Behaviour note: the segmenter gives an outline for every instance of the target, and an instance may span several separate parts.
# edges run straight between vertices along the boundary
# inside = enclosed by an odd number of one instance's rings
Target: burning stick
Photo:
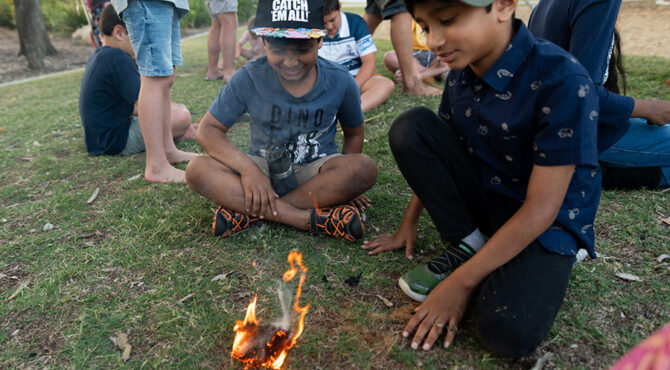
[[[298,324],[293,333],[291,331],[291,316],[287,316],[285,311],[284,319],[270,325],[259,325],[255,312],[257,299],[257,294],[247,308],[244,321],[238,321],[233,329],[236,333],[231,354],[232,357],[246,364],[246,368],[263,367],[277,369],[281,368],[289,349],[294,346],[304,329],[304,319],[310,304],[301,307],[299,302],[302,285],[305,281],[307,269],[302,263],[302,254],[293,250],[287,257],[291,268],[283,274],[283,280],[289,282],[297,275],[299,267],[301,273],[293,305],[293,312],[299,315]],[[280,289],[279,296],[283,311],[285,308],[285,303]]]

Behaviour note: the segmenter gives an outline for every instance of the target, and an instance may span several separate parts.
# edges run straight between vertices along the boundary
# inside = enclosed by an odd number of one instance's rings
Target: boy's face
[[[425,33],[429,48],[445,63],[452,69],[461,69],[469,65],[475,73],[480,76],[488,70],[502,54],[506,48],[511,38],[511,21],[517,0],[493,0],[491,11],[487,12],[486,8],[469,6],[459,1],[444,2],[437,0],[431,0],[427,2],[416,4],[414,8],[414,17]]]
[[[326,29],[328,33],[328,36],[333,37],[337,34],[340,28],[341,24],[341,14],[340,10],[336,10],[329,13],[324,16],[324,24]]]
[[[296,40],[270,40],[264,39],[264,45],[268,62],[275,71],[280,79],[289,83],[300,83],[314,70],[318,56],[318,51],[322,43],[322,39]]]
[[[135,54],[130,41],[128,32],[123,26],[117,25],[114,29],[114,33],[113,35],[117,41],[118,47],[129,54],[130,54],[133,59],[135,59]]]

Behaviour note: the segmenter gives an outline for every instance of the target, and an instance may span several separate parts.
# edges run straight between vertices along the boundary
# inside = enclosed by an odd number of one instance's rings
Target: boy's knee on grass
[[[515,313],[508,312],[506,307],[501,308],[497,307],[489,307],[483,310],[475,309],[475,334],[483,346],[489,351],[495,355],[508,358],[518,358],[528,356],[534,353],[537,347],[545,337],[550,328],[535,327],[532,321],[524,317],[516,316]]]

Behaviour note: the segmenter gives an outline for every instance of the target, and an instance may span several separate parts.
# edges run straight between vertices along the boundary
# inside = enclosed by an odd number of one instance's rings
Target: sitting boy
[[[237,44],[235,55],[235,59],[242,57],[248,60],[256,59],[264,55],[263,45],[260,37],[250,32],[255,21],[255,17],[253,16],[249,18],[246,24],[247,28],[241,37]],[[247,43],[249,43],[249,48],[243,46]]]
[[[366,112],[384,102],[392,93],[394,85],[390,79],[374,73],[376,62],[376,49],[373,39],[363,18],[354,14],[342,12],[339,0],[324,0],[324,22],[328,34],[323,41],[323,45],[319,51],[319,56],[335,62],[345,66],[355,78],[360,90],[361,97],[362,111]]]
[[[364,138],[363,119],[357,85],[345,68],[317,56],[325,32],[323,25],[322,0],[283,3],[289,10],[272,0],[260,0],[257,10],[254,33],[262,37],[266,56],[247,62],[226,84],[201,121],[195,138],[208,155],[191,160],[185,173],[188,185],[203,196],[221,205],[215,212],[213,230],[215,235],[227,236],[267,220],[283,223],[316,234],[324,234],[353,241],[364,236],[363,221],[357,207],[341,204],[354,200],[358,206],[368,206],[368,200],[361,195],[375,183],[378,169],[372,159],[361,153]],[[250,114],[251,141],[246,155],[237,149],[225,133],[244,112]],[[267,148],[280,147],[291,155],[293,167],[280,174],[270,171],[266,157]],[[294,172],[299,187],[280,197],[271,185],[270,174],[275,179],[291,178]],[[338,119],[344,135],[342,153],[338,153],[335,138]]]
[[[137,103],[140,87],[140,77],[134,59],[135,55],[130,43],[125,24],[119,17],[111,5],[107,5],[101,12],[100,21],[101,39],[103,46],[95,51],[88,61],[82,78],[79,105],[80,113],[85,133],[85,145],[88,152],[93,155],[105,154],[125,156],[145,151],[145,146],[137,114]],[[197,125],[191,125],[191,115],[184,105],[172,103],[171,110],[171,125],[173,139],[193,139]]]
[[[399,280],[400,288],[413,299],[422,301],[403,330],[403,337],[409,337],[414,332],[410,348],[429,350],[446,328],[444,346],[449,347],[453,342],[466,309],[472,310],[473,330],[482,345],[497,356],[518,357],[531,355],[550,330],[566,294],[577,251],[583,247],[594,258],[594,220],[599,200],[601,177],[598,164],[597,143],[598,99],[589,75],[573,56],[550,42],[534,38],[524,24],[514,17],[517,0],[406,0],[407,7],[424,31],[430,47],[450,68],[438,114],[425,107],[413,108],[397,118],[389,131],[389,143],[399,169],[414,193],[397,233],[385,235],[363,246],[373,254],[385,250],[406,247],[407,256],[411,258],[417,235],[417,222],[424,206],[446,245],[444,253],[406,273]]]

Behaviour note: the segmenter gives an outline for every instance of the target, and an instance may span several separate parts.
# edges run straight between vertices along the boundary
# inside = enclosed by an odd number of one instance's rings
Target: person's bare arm
[[[342,126],[343,133],[344,139],[343,137],[342,154],[362,153],[362,151],[364,140],[364,128],[362,124],[356,127],[352,127]]]
[[[361,249],[369,250],[368,254],[373,255],[385,251],[399,249],[405,246],[406,257],[411,260],[414,255],[414,250],[417,238],[417,225],[424,207],[419,198],[413,193],[400,225],[395,233],[391,234],[384,234],[369,242],[365,241]]]
[[[458,324],[464,313],[470,295],[477,285],[492,272],[512,259],[551,226],[559,211],[564,199],[575,169],[575,165],[555,166],[550,167],[535,165],[531,173],[526,199],[521,207],[491,238],[475,255],[434,288],[423,303],[415,309],[415,314],[403,330],[403,336],[407,337],[415,331],[411,347],[416,349],[422,341],[424,350],[430,349],[444,328],[449,327],[444,344],[446,348],[453,342]]]
[[[277,214],[276,200],[278,196],[273,189],[269,180],[249,157],[235,146],[226,134],[228,129],[208,112],[201,120],[196,133],[196,139],[198,143],[210,156],[239,173],[245,197],[245,206],[246,212],[252,215],[262,217],[268,209],[275,215]]]
[[[355,78],[358,85],[360,89],[366,81],[371,78],[375,70],[376,60],[376,53],[371,53],[365,55],[361,57],[362,64]]]
[[[631,117],[645,118],[651,123],[661,127],[670,121],[670,101],[660,100],[654,100],[634,99],[634,105]]]

